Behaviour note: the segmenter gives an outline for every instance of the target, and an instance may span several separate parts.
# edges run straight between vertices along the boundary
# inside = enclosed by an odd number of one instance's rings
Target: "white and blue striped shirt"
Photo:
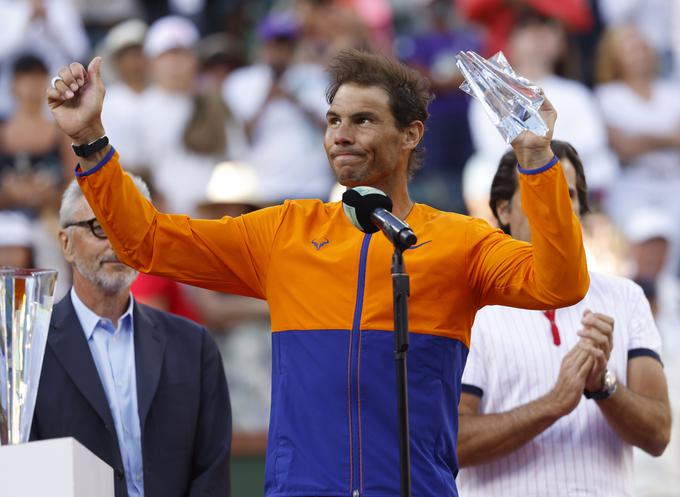
[[[479,414],[503,413],[541,397],[552,389],[558,376],[562,359],[577,342],[583,312],[587,309],[614,317],[613,347],[608,366],[616,375],[620,383],[626,384],[628,359],[640,355],[659,356],[661,341],[649,305],[640,287],[628,279],[591,273],[590,288],[585,298],[576,305],[556,311],[555,316],[561,344],[557,346],[549,322],[543,312],[498,306],[487,307],[478,311],[472,331],[471,348],[462,379],[464,391],[480,395]],[[513,453],[485,464],[461,469],[457,482],[461,496],[554,497],[595,496],[626,497],[632,496],[632,446],[622,441],[606,421],[595,401],[582,398],[577,408]]]

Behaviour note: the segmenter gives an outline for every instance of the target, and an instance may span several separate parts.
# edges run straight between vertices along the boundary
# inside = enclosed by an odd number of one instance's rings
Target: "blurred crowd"
[[[126,168],[143,176],[151,186],[153,201],[160,210],[208,218],[238,215],[291,198],[337,199],[335,184],[322,147],[326,107],[326,62],[338,51],[352,46],[395,56],[426,74],[436,95],[425,135],[424,167],[411,181],[413,199],[443,209],[480,216],[494,222],[488,207],[489,187],[499,159],[507,147],[481,108],[459,89],[462,79],[454,58],[460,50],[473,50],[488,57],[502,49],[515,71],[543,88],[559,113],[555,138],[571,142],[582,156],[590,191],[592,211],[582,220],[591,270],[631,277],[641,285],[652,305],[665,345],[663,358],[676,414],[680,408],[680,3],[670,0],[21,0],[0,1],[0,265],[55,267],[60,271],[58,295],[64,295],[71,282],[59,246],[57,205],[76,162],[69,143],[51,120],[45,104],[45,89],[58,69],[73,61],[86,63],[95,55],[102,55],[107,91],[103,117],[105,129]],[[138,300],[203,322],[213,331],[223,353],[232,396],[235,432],[244,435],[244,450],[261,450],[268,421],[270,353],[267,308],[262,302],[182,286],[163,279],[141,275],[132,288]],[[677,435],[663,462],[639,459],[651,486],[661,464],[680,467]]]

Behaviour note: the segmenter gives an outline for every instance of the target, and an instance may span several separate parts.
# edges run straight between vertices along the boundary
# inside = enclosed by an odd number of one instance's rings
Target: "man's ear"
[[[501,225],[505,226],[509,225],[510,221],[510,217],[512,208],[512,203],[508,200],[499,200],[496,205],[496,213]]]
[[[67,262],[72,263],[73,261],[73,242],[66,229],[61,229],[59,232],[59,238],[60,244],[62,251],[64,257]]]
[[[410,151],[413,151],[418,145],[423,137],[424,133],[424,125],[422,121],[415,120],[408,125],[404,130],[404,139],[403,146]]]

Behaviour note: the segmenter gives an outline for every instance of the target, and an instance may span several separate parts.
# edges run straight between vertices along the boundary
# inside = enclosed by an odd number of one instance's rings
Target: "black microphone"
[[[417,243],[417,238],[409,225],[395,216],[391,212],[393,205],[391,199],[382,191],[372,187],[361,186],[348,190],[344,193],[342,199],[344,212],[352,224],[365,233],[373,233],[382,230],[386,237],[399,249],[404,250]]]

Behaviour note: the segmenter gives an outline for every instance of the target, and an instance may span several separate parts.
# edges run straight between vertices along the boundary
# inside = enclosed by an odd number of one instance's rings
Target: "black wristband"
[[[596,392],[591,392],[585,389],[583,391],[585,398],[589,399],[600,400],[609,398],[612,394],[607,390],[606,389]]]
[[[90,143],[83,145],[78,145],[72,144],[72,148],[76,156],[85,158],[103,149],[109,144],[109,140],[107,136],[104,136]]]

